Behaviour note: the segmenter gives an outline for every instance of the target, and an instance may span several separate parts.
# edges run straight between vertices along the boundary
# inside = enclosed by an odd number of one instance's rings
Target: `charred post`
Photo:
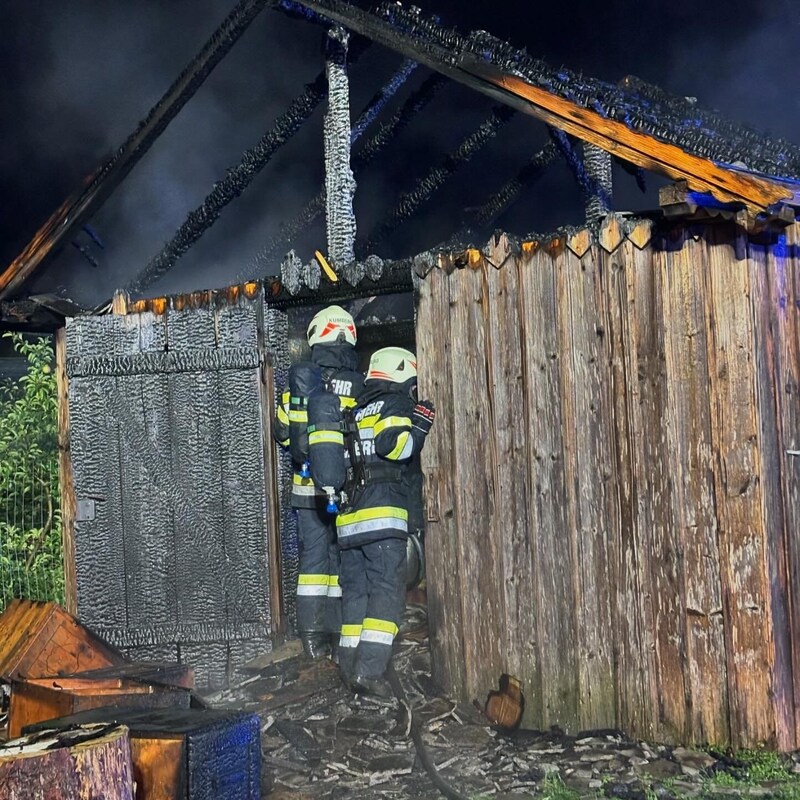
[[[586,223],[591,227],[596,226],[603,217],[613,210],[613,191],[611,154],[596,145],[584,143],[583,152],[585,169],[591,187],[586,197]]]
[[[350,163],[351,133],[349,97],[349,82],[347,72],[347,55],[348,35],[343,28],[335,28],[329,34],[326,72],[328,83],[328,106],[324,123],[326,209],[328,256],[337,268],[354,261],[355,251],[356,222],[353,207],[353,199],[355,192],[355,181]]]

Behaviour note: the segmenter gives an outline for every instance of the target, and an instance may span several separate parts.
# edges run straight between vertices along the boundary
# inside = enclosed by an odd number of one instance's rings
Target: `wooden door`
[[[94,630],[134,659],[179,660],[196,668],[198,687],[225,685],[238,665],[271,648],[270,635],[282,626],[278,521],[274,505],[275,461],[269,435],[272,399],[265,383],[267,353],[261,296],[225,306],[70,319],[66,332],[67,373],[69,380],[70,441],[76,506],[75,556],[78,617]]]

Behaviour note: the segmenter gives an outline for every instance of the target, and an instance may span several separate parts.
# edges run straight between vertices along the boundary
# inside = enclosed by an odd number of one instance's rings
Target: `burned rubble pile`
[[[410,606],[393,662],[422,733],[423,741],[440,774],[456,793],[468,798],[550,796],[561,785],[583,797],[615,797],[624,800],[666,799],[709,795],[708,778],[718,771],[728,767],[706,752],[633,741],[617,731],[594,731],[570,737],[557,730],[545,732],[520,730],[507,733],[495,730],[477,704],[456,703],[445,697],[431,679],[425,608]],[[385,704],[354,696],[339,680],[337,669],[329,662],[309,662],[291,642],[289,648],[277,649],[270,664],[257,668],[237,686],[206,698],[213,706],[258,712],[262,722],[262,788],[266,796],[277,798],[441,798],[422,766],[409,733],[409,716],[399,703]],[[769,789],[751,790],[753,796],[769,796]]]

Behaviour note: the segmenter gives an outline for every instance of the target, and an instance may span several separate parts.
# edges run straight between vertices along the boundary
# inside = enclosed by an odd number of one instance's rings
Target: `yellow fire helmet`
[[[384,380],[401,384],[417,376],[417,365],[416,356],[409,350],[398,347],[385,347],[374,352],[371,358],[365,380]]]
[[[335,344],[340,341],[340,336],[344,337],[343,341],[355,347],[357,336],[356,329],[353,318],[350,314],[338,305],[331,305],[316,314],[311,321],[307,330],[308,344],[312,346],[318,344]]]

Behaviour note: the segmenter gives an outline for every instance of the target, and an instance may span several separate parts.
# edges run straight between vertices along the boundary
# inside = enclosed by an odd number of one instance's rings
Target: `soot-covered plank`
[[[225,548],[234,580],[238,581],[246,602],[242,607],[229,595],[227,622],[234,634],[239,623],[245,621],[262,623],[267,633],[270,623],[269,578],[267,538],[267,516],[264,477],[263,442],[260,395],[260,370],[255,369],[223,371],[219,375],[219,406],[222,477],[222,505],[225,523],[224,530]],[[257,347],[257,317],[255,305],[249,304],[221,309],[216,313],[220,347],[238,346]]]
[[[274,444],[277,455],[278,472],[277,481],[280,498],[281,560],[282,605],[290,628],[294,630],[296,626],[296,613],[295,590],[299,568],[299,544],[296,517],[291,507],[290,496],[292,473],[291,460],[287,451]],[[273,379],[276,395],[273,399],[273,411],[282,391],[287,384],[290,365],[288,334],[288,312],[267,305],[264,312],[266,345],[273,372]]]
[[[229,566],[224,547],[224,525],[219,413],[219,382],[217,373],[198,371],[170,375],[170,444],[172,459],[172,474],[187,508],[176,508],[174,522],[179,623],[206,623],[225,626],[227,619],[225,588],[230,585]],[[213,350],[216,346],[214,311],[207,309],[186,309],[168,317],[168,337],[170,350]]]
[[[113,378],[86,375],[70,379],[69,394],[71,421],[71,444],[77,509],[75,528],[75,553],[78,615],[90,626],[108,625],[124,627],[127,623],[124,553],[122,533],[122,502],[119,479],[119,452],[118,427],[109,399],[116,389]],[[118,340],[119,332],[110,316],[72,320],[67,326],[67,360],[76,355],[96,356],[110,351],[115,355],[126,348]]]
[[[128,578],[128,624],[133,629],[177,623],[177,600],[175,586],[175,554],[173,544],[172,506],[157,484],[148,457],[123,442],[121,450],[122,488],[125,518],[126,566]],[[156,457],[166,460],[169,456],[169,385],[166,375],[154,373],[119,377],[119,385],[131,412],[146,436]],[[144,313],[128,317],[137,322],[140,353],[164,352],[166,348],[166,322],[164,316]]]

